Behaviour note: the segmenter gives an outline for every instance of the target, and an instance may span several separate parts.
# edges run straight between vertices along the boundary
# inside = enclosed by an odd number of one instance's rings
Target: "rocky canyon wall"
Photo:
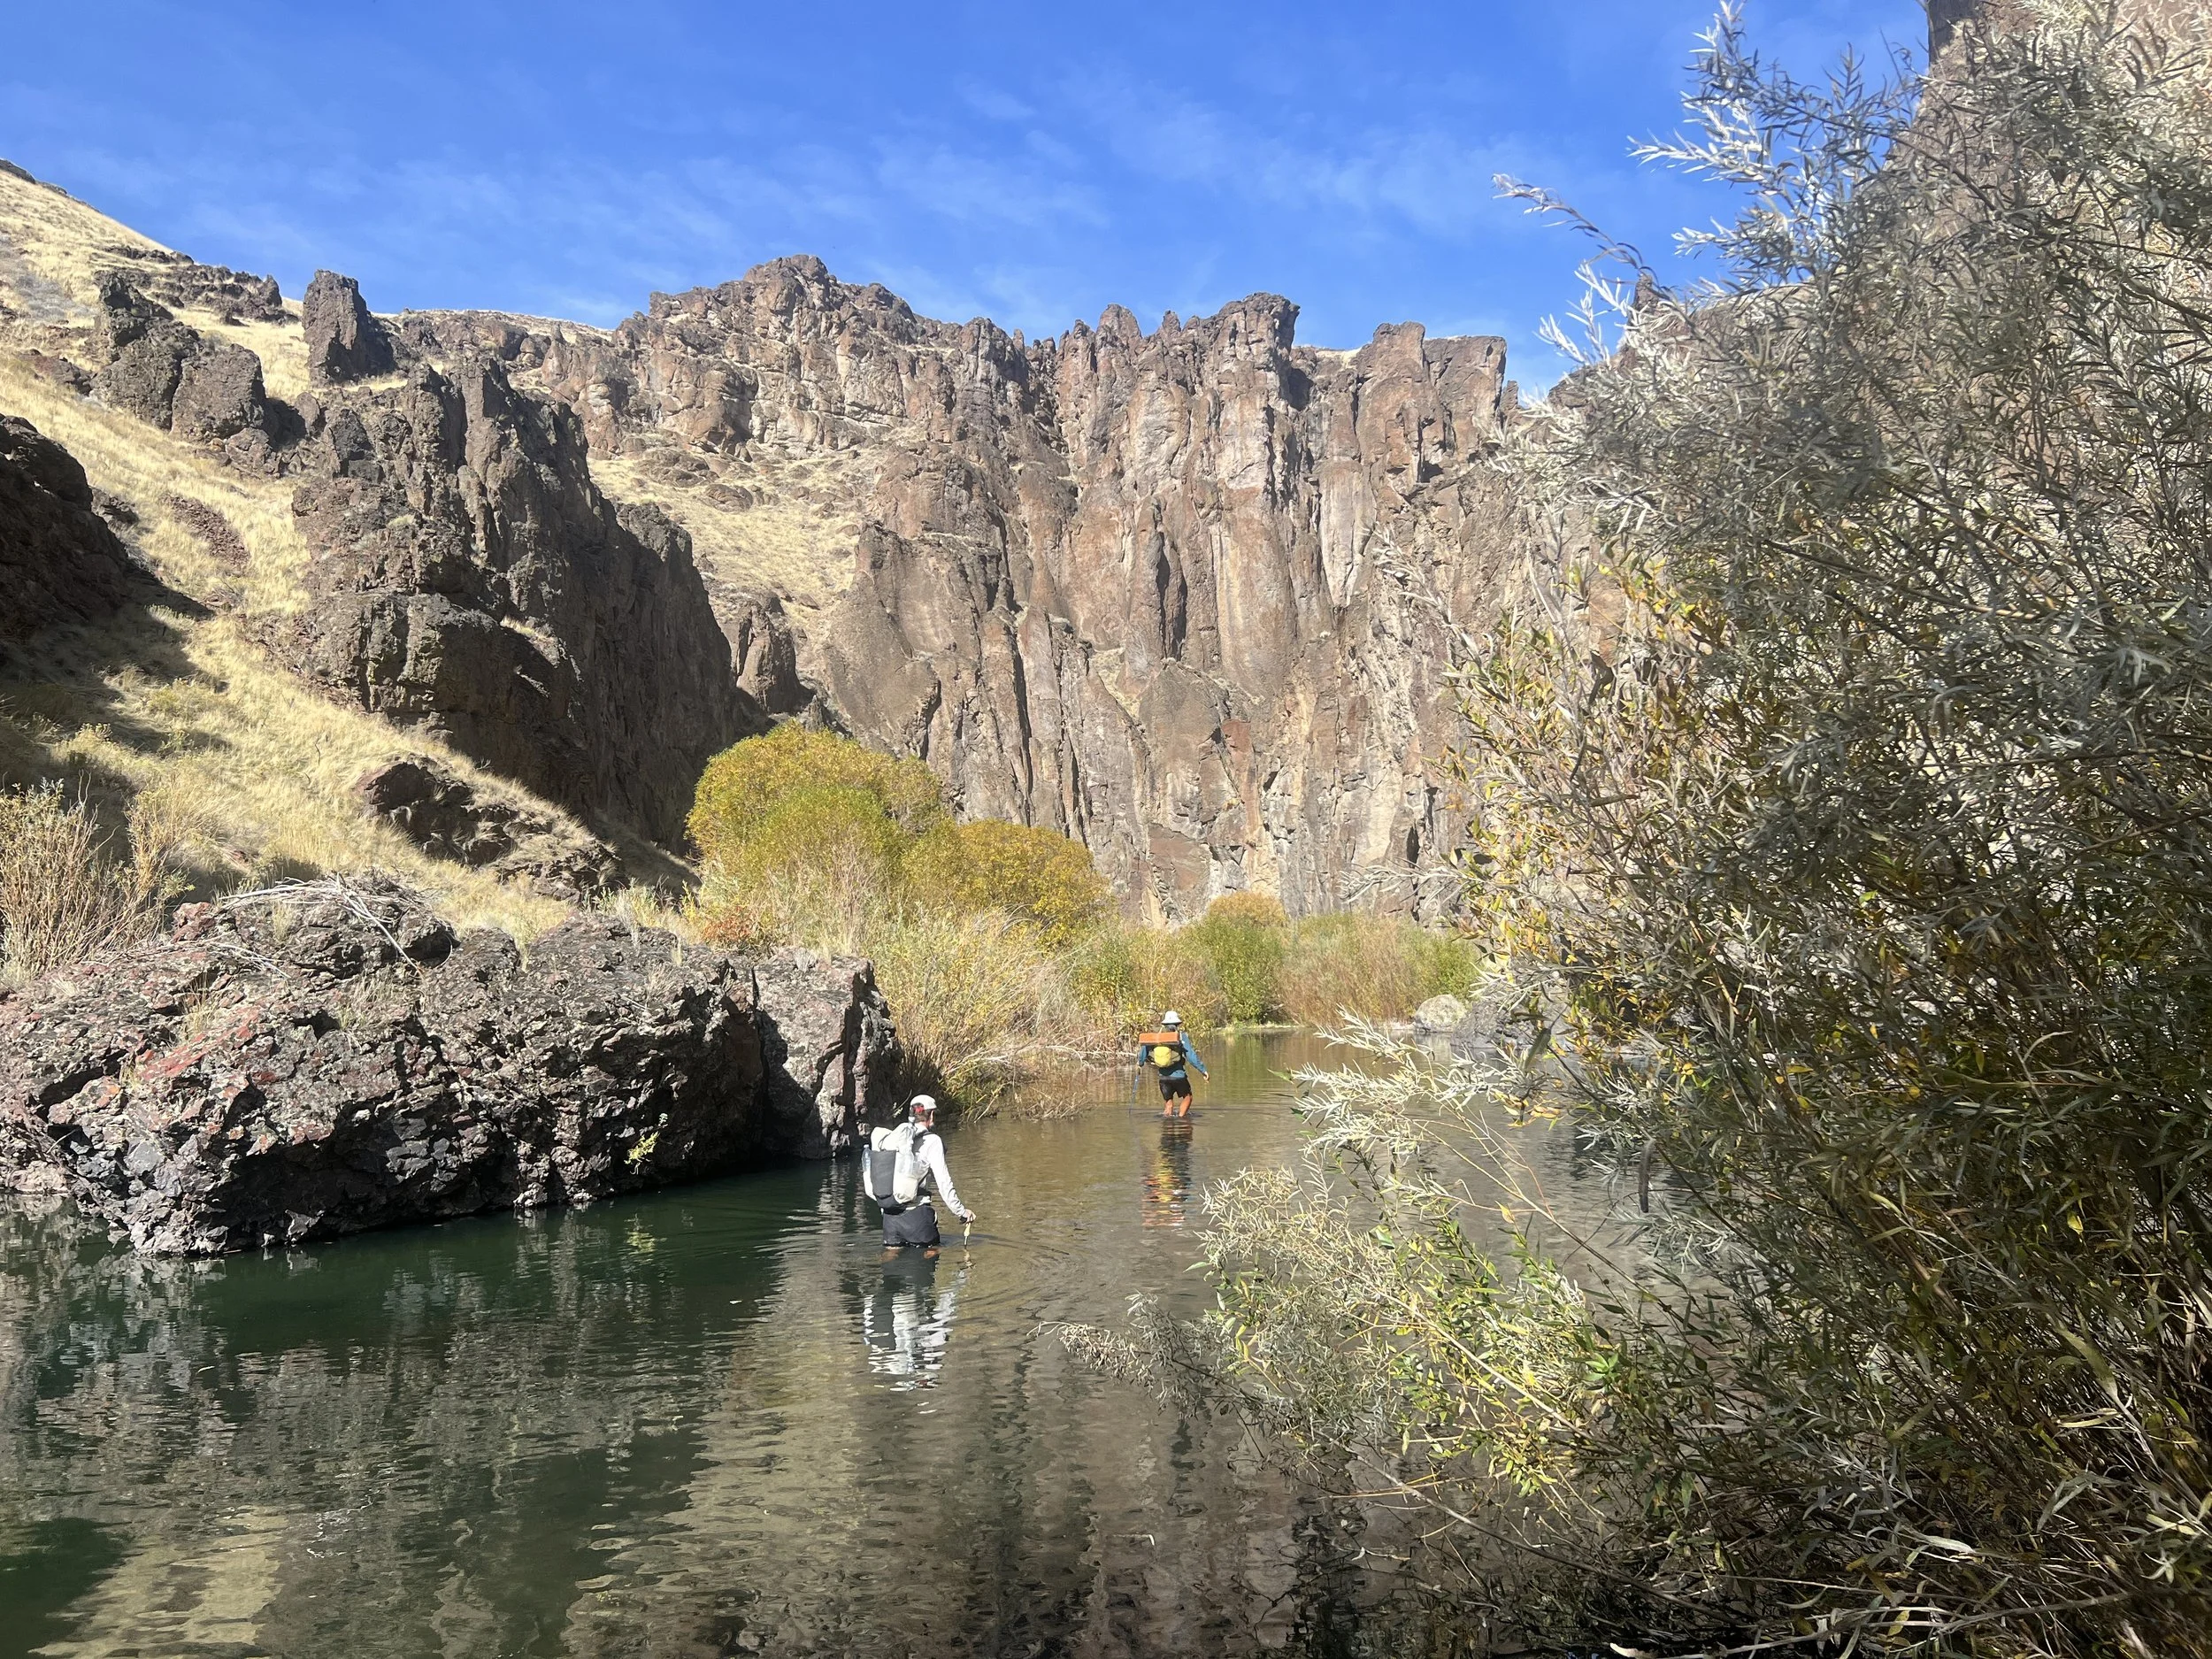
[[[1447,777],[1456,716],[1447,683],[1455,630],[1492,603],[1509,553],[1504,515],[1484,464],[1511,412],[1502,341],[1427,338],[1418,325],[1386,326],[1356,353],[1299,346],[1293,304],[1268,295],[1147,334],[1120,308],[1056,340],[1029,343],[982,320],[957,326],[922,319],[887,289],[840,283],[815,258],[774,261],[723,287],[665,297],[611,334],[474,312],[410,315],[395,328],[403,349],[436,361],[489,351],[515,378],[576,411],[610,490],[649,495],[691,531],[725,631],[765,712],[788,712],[816,698],[829,718],[870,742],[926,758],[966,816],[1003,816],[1078,836],[1137,910],[1185,918],[1227,889],[1272,890],[1296,913],[1359,901],[1432,910],[1454,889],[1448,856],[1462,822]]]
[[[705,757],[777,716],[813,717],[933,766],[961,812],[1044,825],[1085,841],[1133,912],[1182,918],[1230,889],[1272,890],[1296,913],[1357,902],[1432,911],[1455,894],[1450,664],[1456,630],[1482,621],[1517,553],[1485,463],[1512,415],[1502,342],[1386,326],[1356,352],[1300,345],[1294,304],[1265,294],[1147,334],[1119,307],[1051,341],[925,319],[885,288],[841,283],[813,257],[779,259],[724,286],[661,296],[616,330],[476,311],[376,316],[350,280],[319,273],[295,308],[270,280],[195,265],[12,171],[0,177],[0,335],[42,378],[144,425],[164,466],[224,465],[288,496],[298,560],[270,572],[243,622],[288,669],[581,812],[673,841]]]

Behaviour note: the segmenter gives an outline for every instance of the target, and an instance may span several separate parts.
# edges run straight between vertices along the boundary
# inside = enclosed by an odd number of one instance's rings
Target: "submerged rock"
[[[498,932],[457,933],[403,888],[322,882],[183,910],[170,938],[103,956],[0,998],[0,1187],[70,1193],[85,1210],[145,1253],[208,1255],[489,1210],[565,1204],[702,1178],[788,1156],[827,1156],[888,1110],[899,1058],[895,1029],[866,964],[793,956],[753,963],[607,918],[576,918],[521,949]]]
[[[1449,1033],[1460,1027],[1468,1018],[1469,1006],[1460,999],[1448,994],[1438,994],[1424,1001],[1415,1011],[1413,1018],[1417,1026],[1429,1033]]]

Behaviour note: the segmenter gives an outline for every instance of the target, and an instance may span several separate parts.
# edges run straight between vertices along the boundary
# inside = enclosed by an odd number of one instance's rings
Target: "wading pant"
[[[895,1211],[886,1210],[883,1214],[884,1243],[887,1248],[910,1246],[935,1246],[941,1241],[934,1206],[926,1202],[918,1202]]]

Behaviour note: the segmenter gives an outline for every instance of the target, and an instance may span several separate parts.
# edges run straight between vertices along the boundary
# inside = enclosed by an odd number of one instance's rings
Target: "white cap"
[[[938,1108],[938,1103],[933,1095],[926,1094],[918,1094],[909,1102],[910,1116],[926,1112],[934,1112]]]
[[[1182,1018],[1178,1011],[1171,1009],[1164,1013],[1162,1022],[1164,1026],[1170,1028],[1179,1027],[1183,1024]]]

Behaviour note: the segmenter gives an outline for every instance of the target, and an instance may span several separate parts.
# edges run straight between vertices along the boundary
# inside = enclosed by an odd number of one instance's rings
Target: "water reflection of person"
[[[886,1258],[877,1287],[862,1303],[861,1324],[871,1370],[891,1379],[891,1387],[904,1390],[933,1386],[942,1364],[959,1293],[968,1271],[964,1260],[949,1286],[936,1284],[939,1252],[906,1250]]]
[[[1193,1125],[1187,1118],[1179,1117],[1162,1121],[1157,1154],[1146,1175],[1143,1223],[1148,1227],[1179,1227],[1185,1225],[1186,1207],[1192,1187],[1192,1149]]]

